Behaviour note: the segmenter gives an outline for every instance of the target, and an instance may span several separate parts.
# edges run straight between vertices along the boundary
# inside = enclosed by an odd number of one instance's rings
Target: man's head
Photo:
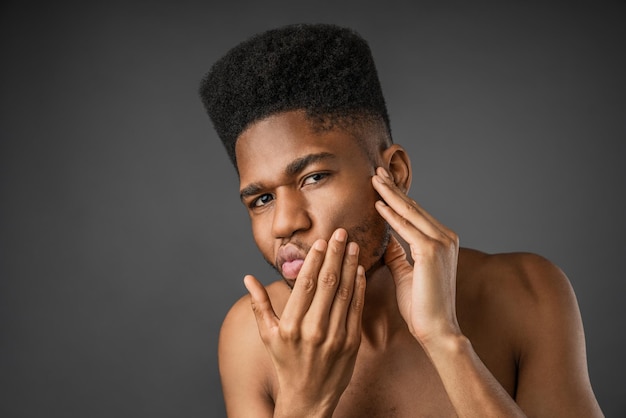
[[[274,114],[295,110],[303,110],[317,129],[324,130],[340,127],[352,131],[360,138],[363,130],[379,132],[381,148],[391,144],[389,120],[383,95],[370,49],[365,40],[351,30],[331,25],[309,25],[301,24],[288,26],[262,33],[236,46],[215,64],[201,82],[200,91],[201,98],[233,164],[237,167],[235,145],[242,132],[253,123]]]
[[[330,25],[293,25],[263,33],[237,46],[214,65],[201,84],[201,96],[216,129],[239,175],[241,199],[249,212],[255,241],[265,259],[292,285],[302,260],[316,239],[327,239],[337,227],[348,230],[349,240],[357,242],[360,248],[359,262],[369,269],[379,264],[389,237],[389,228],[373,206],[379,197],[371,185],[371,178],[377,165],[389,169],[402,187],[408,188],[410,181],[410,163],[403,149],[391,141],[388,115],[371,53],[365,41],[353,31]]]

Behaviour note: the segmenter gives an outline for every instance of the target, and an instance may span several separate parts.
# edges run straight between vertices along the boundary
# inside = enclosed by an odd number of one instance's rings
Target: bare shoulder
[[[464,249],[460,252],[457,279],[457,311],[460,325],[487,366],[503,384],[507,383],[511,394],[528,415],[565,416],[602,416],[591,387],[587,370],[583,325],[574,291],[567,277],[560,268],[542,256],[526,253],[486,254],[475,250]],[[546,393],[555,394],[547,398]]]
[[[257,416],[264,416],[263,411],[273,409],[273,402],[270,396],[272,392],[273,378],[273,367],[258,331],[255,315],[252,309],[249,295],[244,295],[231,308],[225,317],[220,332],[218,350],[219,369],[227,410],[229,416],[245,416],[250,413],[250,409],[257,411]],[[284,283],[276,282],[266,287],[277,314],[281,311],[289,294],[287,287]]]
[[[457,290],[457,308],[459,312],[459,319],[469,331],[476,334],[487,325],[501,338],[506,338],[512,344],[511,348],[518,352],[529,345],[529,334],[536,335],[549,327],[551,321],[563,316],[571,316],[580,317],[574,292],[567,277],[559,267],[540,255],[529,253],[514,253],[488,254],[469,249],[462,249],[459,255]]]
[[[479,301],[483,304],[497,304],[502,309],[524,306],[530,308],[553,307],[555,302],[569,304],[575,301],[574,294],[568,279],[561,269],[550,261],[539,255],[531,253],[512,253],[488,254],[474,250],[463,248],[459,255],[458,278],[458,291],[462,302],[466,299],[473,302]]]
[[[255,317],[251,307],[250,296],[246,294],[236,301],[227,314],[223,322],[221,333],[228,333],[232,327],[237,334],[249,334],[240,327],[252,327],[257,330]],[[281,313],[290,295],[290,290],[284,282],[280,281],[275,281],[265,287],[272,302],[272,306],[277,314]]]
[[[231,307],[224,320],[220,331],[219,348],[220,358],[229,354],[236,353],[240,355],[253,356],[258,351],[264,355],[265,349],[262,341],[259,335],[256,321],[254,313],[252,309],[250,296],[246,294],[242,297]],[[276,313],[280,314],[288,298],[289,292],[285,284],[281,282],[274,282],[266,287]]]

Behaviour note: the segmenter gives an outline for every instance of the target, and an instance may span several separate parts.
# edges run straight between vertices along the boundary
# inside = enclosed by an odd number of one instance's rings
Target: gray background
[[[0,11],[0,135],[0,415],[4,417],[195,417],[224,415],[215,353],[219,326],[229,306],[245,292],[240,279],[251,271],[270,281],[275,277],[256,253],[243,207],[238,202],[236,177],[196,95],[198,81],[211,64],[230,47],[260,30],[293,22],[331,22],[354,27],[371,42],[389,107],[395,139],[411,153],[416,175],[411,195],[460,234],[463,245],[494,252],[525,250],[544,254],[563,268],[573,283],[584,319],[592,384],[608,417],[626,415],[624,386],[625,318],[626,151],[625,2],[495,3],[388,2],[367,6],[361,2],[222,2],[109,2],[105,4],[42,2],[3,2]]]

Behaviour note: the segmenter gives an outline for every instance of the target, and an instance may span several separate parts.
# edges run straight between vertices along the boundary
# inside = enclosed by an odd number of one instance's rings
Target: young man
[[[264,257],[284,278],[264,288],[252,275],[244,278],[249,294],[234,305],[223,322],[219,345],[219,364],[227,410],[230,417],[417,417],[428,416],[519,417],[602,416],[588,378],[583,330],[575,296],[565,275],[547,260],[532,254],[491,255],[459,247],[457,236],[406,195],[411,183],[411,164],[405,149],[392,142],[387,112],[371,54],[366,42],[350,30],[328,25],[294,25],[263,33],[237,46],[213,66],[201,84],[202,99],[239,175],[241,199],[249,213],[255,241]]]

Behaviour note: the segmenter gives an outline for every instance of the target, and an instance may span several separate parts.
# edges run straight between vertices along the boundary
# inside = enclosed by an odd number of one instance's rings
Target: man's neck
[[[384,349],[399,332],[407,332],[406,324],[402,318],[398,310],[394,281],[387,266],[381,264],[380,266],[370,269],[367,273],[367,283],[362,323],[362,343],[366,343],[376,349]]]

